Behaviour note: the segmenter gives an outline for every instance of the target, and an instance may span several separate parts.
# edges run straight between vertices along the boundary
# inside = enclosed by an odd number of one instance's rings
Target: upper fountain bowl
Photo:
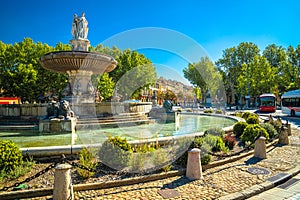
[[[62,73],[67,73],[74,70],[79,70],[90,71],[94,74],[102,74],[105,72],[109,72],[114,70],[117,65],[117,61],[113,57],[103,54],[97,52],[79,51],[57,51],[55,52],[51,52],[44,55],[40,58],[40,62],[43,67],[51,71]]]

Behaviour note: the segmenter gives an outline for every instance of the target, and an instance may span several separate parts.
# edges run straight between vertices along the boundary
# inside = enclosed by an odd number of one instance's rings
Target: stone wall
[[[84,116],[85,115],[94,116],[104,114],[102,113],[108,114],[131,113],[139,112],[140,113],[149,113],[152,108],[152,102],[139,102],[135,103],[135,102],[130,103],[108,102],[104,102],[102,103],[91,104],[87,103],[85,104],[71,105],[72,109],[76,115],[80,115]],[[18,117],[26,119],[29,118],[39,118],[47,115],[47,104],[10,104],[8,105],[0,105],[0,117]]]

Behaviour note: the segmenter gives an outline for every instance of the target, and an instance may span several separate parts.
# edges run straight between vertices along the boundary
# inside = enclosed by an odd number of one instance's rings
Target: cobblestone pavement
[[[175,190],[180,194],[176,197],[170,198],[168,199],[216,199],[227,194],[237,192],[263,182],[267,178],[279,172],[283,172],[293,168],[300,163],[300,152],[299,143],[300,131],[294,128],[290,137],[290,145],[281,146],[277,146],[268,150],[267,155],[267,159],[261,160],[254,159],[252,155],[235,162],[230,163],[204,171],[203,174],[204,178],[200,180],[191,181],[183,176],[179,176],[155,181],[114,188],[97,190],[79,191],[74,193],[75,199],[139,199],[151,200],[152,199],[164,199],[159,193],[160,190],[171,189]],[[246,170],[252,167],[267,168],[271,173],[264,175],[253,175]]]

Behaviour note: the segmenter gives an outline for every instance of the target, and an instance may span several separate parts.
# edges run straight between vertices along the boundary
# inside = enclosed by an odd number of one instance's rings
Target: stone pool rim
[[[78,145],[73,145],[55,146],[33,147],[28,147],[20,148],[20,151],[21,149],[23,155],[37,157],[59,156],[63,155],[61,154],[68,155],[74,155],[78,154],[80,150],[84,147],[91,148],[98,148],[102,145],[100,144],[82,144]],[[156,138],[140,140],[127,141],[132,145],[141,145],[147,143],[154,143],[158,142],[158,144],[165,144],[165,143],[174,141],[181,138],[192,137],[201,136],[205,133],[203,132],[194,132],[196,133],[185,135],[171,136]],[[179,114],[186,115],[195,115],[195,116],[199,115],[212,116],[216,117],[232,119],[236,121],[236,122],[240,121],[244,121],[244,119],[235,116],[218,114],[199,113],[195,113],[183,112]],[[233,130],[233,126],[234,125],[222,128],[225,132],[230,132]]]

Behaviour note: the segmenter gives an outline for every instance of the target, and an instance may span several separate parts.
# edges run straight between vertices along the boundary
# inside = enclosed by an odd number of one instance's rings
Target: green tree
[[[110,78],[108,73],[105,73],[100,76],[97,77],[97,90],[99,91],[100,95],[103,99],[103,101],[105,101],[112,97],[114,90],[115,84],[111,77]]]
[[[202,92],[203,102],[207,102],[205,98],[208,91],[209,90],[212,97],[216,96],[218,91],[223,85],[222,76],[214,65],[212,61],[207,57],[202,57],[200,61],[196,63],[190,64],[183,70],[184,76],[187,79],[195,86],[193,87],[198,87],[200,88]]]
[[[255,56],[252,62],[248,64],[243,64],[242,66],[241,73],[237,81],[238,83],[237,88],[240,94],[244,95],[248,95],[249,90],[250,89],[250,95],[253,96],[258,96],[263,93],[273,93],[275,90],[276,86],[275,81],[276,83],[276,68],[272,68],[268,62],[267,61],[265,57],[258,55],[260,56]],[[248,87],[249,85],[251,87],[249,88]]]
[[[20,97],[24,101],[31,101],[37,99],[41,95],[42,95],[46,92],[56,91],[57,93],[65,87],[66,81],[66,75],[60,74],[46,70],[40,65],[39,61],[40,57],[46,53],[53,51],[57,49],[61,50],[65,50],[70,49],[70,46],[61,44],[61,43],[55,48],[51,47],[46,44],[38,43],[34,43],[32,39],[26,37],[23,41],[13,44],[14,45],[8,44],[0,43],[0,50],[1,54],[0,59],[0,67],[1,77],[0,88],[2,92],[2,95],[9,96],[16,96]]]
[[[131,51],[128,49],[123,52],[123,54],[117,58],[118,64],[114,70],[109,73],[110,76],[116,84],[117,92],[122,96],[122,100],[133,98],[138,98],[140,93],[142,89],[151,85],[157,81],[157,75],[156,70],[154,66],[149,59],[135,51]]]

